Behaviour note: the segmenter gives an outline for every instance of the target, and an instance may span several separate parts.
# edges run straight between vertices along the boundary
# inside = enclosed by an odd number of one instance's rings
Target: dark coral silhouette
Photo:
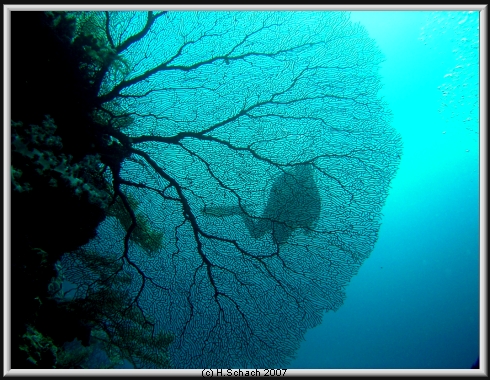
[[[280,367],[289,363],[308,329],[318,325],[326,311],[339,309],[345,298],[344,289],[371,252],[378,237],[382,209],[401,158],[401,139],[390,124],[390,113],[377,94],[380,87],[378,65],[383,58],[361,25],[351,23],[346,12],[134,12],[81,12],[65,28],[74,34],[60,40],[70,54],[60,49],[43,51],[44,47],[35,47],[54,82],[57,69],[76,73],[80,91],[71,88],[73,82],[50,86],[26,68],[35,95],[25,90],[22,69],[16,72],[20,89],[12,111],[14,122],[39,125],[45,114],[51,115],[63,147],[56,163],[64,158],[74,169],[61,170],[62,178],[69,178],[68,194],[80,187],[81,196],[106,192],[107,201],[94,203],[106,218],[84,235],[94,238],[81,247],[69,246],[61,261],[61,271],[71,286],[69,304],[76,304],[85,321],[80,329],[141,368],[172,365],[178,368]],[[37,188],[18,171],[12,172],[14,189]],[[27,103],[35,103],[33,119],[22,116]],[[74,170],[82,162],[91,163],[91,170]],[[64,57],[59,66],[51,67],[53,58]],[[49,87],[45,101],[41,103],[43,86]],[[84,183],[91,172],[98,181]],[[87,209],[83,202],[73,219]],[[58,207],[54,201],[42,210]],[[14,148],[24,151],[18,140]],[[53,242],[54,232],[44,241]],[[60,103],[67,107],[49,108]]]

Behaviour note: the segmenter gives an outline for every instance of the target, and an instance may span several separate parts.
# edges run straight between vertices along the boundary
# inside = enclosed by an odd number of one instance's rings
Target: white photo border
[[[488,276],[487,267],[487,145],[488,122],[487,108],[488,90],[487,86],[488,74],[487,58],[488,4],[402,5],[228,5],[110,5],[62,5],[27,5],[3,4],[4,30],[4,154],[4,220],[4,266],[4,355],[3,376],[122,376],[205,376],[202,369],[179,370],[175,369],[161,370],[120,369],[114,370],[97,370],[87,369],[79,370],[57,369],[33,370],[11,369],[10,344],[10,222],[10,149],[10,107],[10,30],[12,11],[65,11],[140,10],[290,10],[384,11],[445,11],[479,11],[480,17],[480,128],[479,132],[480,146],[480,313],[480,369],[436,370],[381,370],[357,370],[288,369],[286,376],[479,376],[488,376],[487,299]]]

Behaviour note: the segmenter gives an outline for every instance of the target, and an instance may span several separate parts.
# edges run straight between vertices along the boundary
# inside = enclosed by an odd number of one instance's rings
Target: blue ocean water
[[[479,12],[393,11],[354,11],[350,19],[364,25],[386,57],[380,72],[384,86],[381,93],[394,114],[394,126],[402,134],[404,149],[402,161],[383,211],[383,222],[375,249],[346,289],[347,299],[339,311],[326,313],[321,325],[309,331],[290,368],[439,369],[470,368],[477,358],[479,350],[479,63]]]
[[[385,56],[380,73],[384,85],[381,94],[393,114],[393,125],[402,135],[404,150],[402,160],[383,210],[382,226],[375,249],[346,289],[347,298],[338,311],[326,313],[321,325],[308,331],[303,344],[289,368],[469,368],[478,356],[479,334],[479,236],[478,171],[479,167],[478,72],[478,13],[457,12],[352,12],[351,19],[364,25]],[[172,287],[169,298],[177,307],[160,295],[150,299],[145,305],[159,316],[167,306],[172,313],[185,312],[186,302],[179,303],[172,298],[187,297],[187,290],[197,288],[193,294],[197,312],[195,334],[187,338],[189,353],[194,354],[193,342],[202,340],[201,333],[217,319],[203,317],[213,306],[209,285],[188,284],[202,266],[190,243],[184,239],[190,232],[182,228],[178,241],[184,248],[189,244],[189,257],[175,265],[175,278],[163,275],[164,269],[173,268],[163,260],[173,252],[170,248],[156,260],[143,255],[136,249],[131,254],[148,273]],[[174,161],[168,159],[174,152],[159,150],[163,165],[185,184],[193,185],[185,174],[198,166],[176,154]],[[174,237],[176,222],[168,208],[159,213],[155,205],[148,201],[147,210],[161,228],[170,228]],[[212,353],[221,349],[219,338],[233,340],[237,333],[231,327],[208,344]],[[111,228],[99,230],[100,241],[109,241],[118,234]],[[222,265],[223,251],[210,249],[208,255]],[[198,110],[202,98],[181,96],[185,104],[195,102]],[[170,101],[165,98],[156,98],[154,112]],[[263,313],[254,320],[260,327],[268,319]],[[175,317],[177,331],[184,317]],[[119,227],[120,236],[116,240],[123,241],[125,232]],[[182,107],[186,116],[193,107]],[[219,196],[210,189],[209,199]],[[127,176],[134,175],[129,162]],[[152,124],[142,122],[138,127],[145,128]],[[196,187],[204,193],[210,186]],[[264,293],[251,293],[260,300]],[[218,173],[225,176],[229,167]],[[161,215],[166,215],[167,221],[161,222]],[[240,309],[231,305],[227,311]],[[229,346],[222,350],[225,357]],[[141,130],[137,134],[151,133]],[[175,215],[182,214],[179,207]]]

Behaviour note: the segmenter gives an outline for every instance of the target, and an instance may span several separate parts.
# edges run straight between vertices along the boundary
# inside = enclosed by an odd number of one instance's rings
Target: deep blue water
[[[479,183],[478,12],[352,12],[351,19],[364,25],[385,56],[380,73],[383,85],[381,94],[393,114],[393,125],[403,138],[403,156],[383,210],[382,225],[376,247],[346,288],[346,300],[339,310],[326,313],[320,325],[308,331],[295,359],[287,368],[343,369],[356,368],[470,368],[478,356],[479,342]],[[143,268],[156,277],[170,266],[165,261],[171,251],[160,257],[165,265],[134,253]],[[174,154],[161,149],[162,162],[184,182],[183,172],[188,169],[183,160],[166,160]],[[184,288],[194,272],[186,267],[196,266],[194,252],[189,250],[189,257],[176,267]],[[203,300],[200,311],[207,312],[206,294],[210,300],[209,289],[203,286],[195,292],[196,305]],[[117,237],[122,241],[125,233],[106,227],[99,231],[101,240]],[[163,298],[154,298],[147,304],[159,312],[167,307]],[[164,228],[177,220],[162,221],[150,201],[149,212]],[[185,312],[185,304],[176,303],[181,309],[170,307],[172,313]],[[200,98],[183,98],[186,102],[200,104]],[[178,288],[177,280],[168,280],[170,285]],[[157,98],[159,106],[169,100]],[[171,277],[162,275],[162,283]],[[216,253],[216,263],[222,258]],[[174,214],[180,216],[180,207]]]
[[[376,247],[347,288],[347,299],[339,311],[326,313],[322,325],[309,331],[291,368],[422,368],[470,368],[479,353],[479,118],[478,94],[479,46],[479,12],[369,12],[352,12],[352,20],[361,22],[377,42],[386,59],[380,71],[384,87],[382,93],[394,114],[394,126],[403,135],[404,155],[383,211],[383,223]]]

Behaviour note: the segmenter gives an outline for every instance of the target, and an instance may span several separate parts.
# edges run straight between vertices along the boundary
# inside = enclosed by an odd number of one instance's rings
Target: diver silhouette
[[[258,239],[271,231],[274,241],[278,244],[285,244],[295,229],[302,228],[309,229],[314,227],[320,216],[321,204],[320,194],[314,178],[314,171],[312,166],[308,164],[298,164],[279,176],[274,182],[271,188],[265,209],[260,217],[253,216],[239,205],[206,207],[201,211],[205,214],[216,217],[224,217],[236,215],[241,216],[252,238]]]

